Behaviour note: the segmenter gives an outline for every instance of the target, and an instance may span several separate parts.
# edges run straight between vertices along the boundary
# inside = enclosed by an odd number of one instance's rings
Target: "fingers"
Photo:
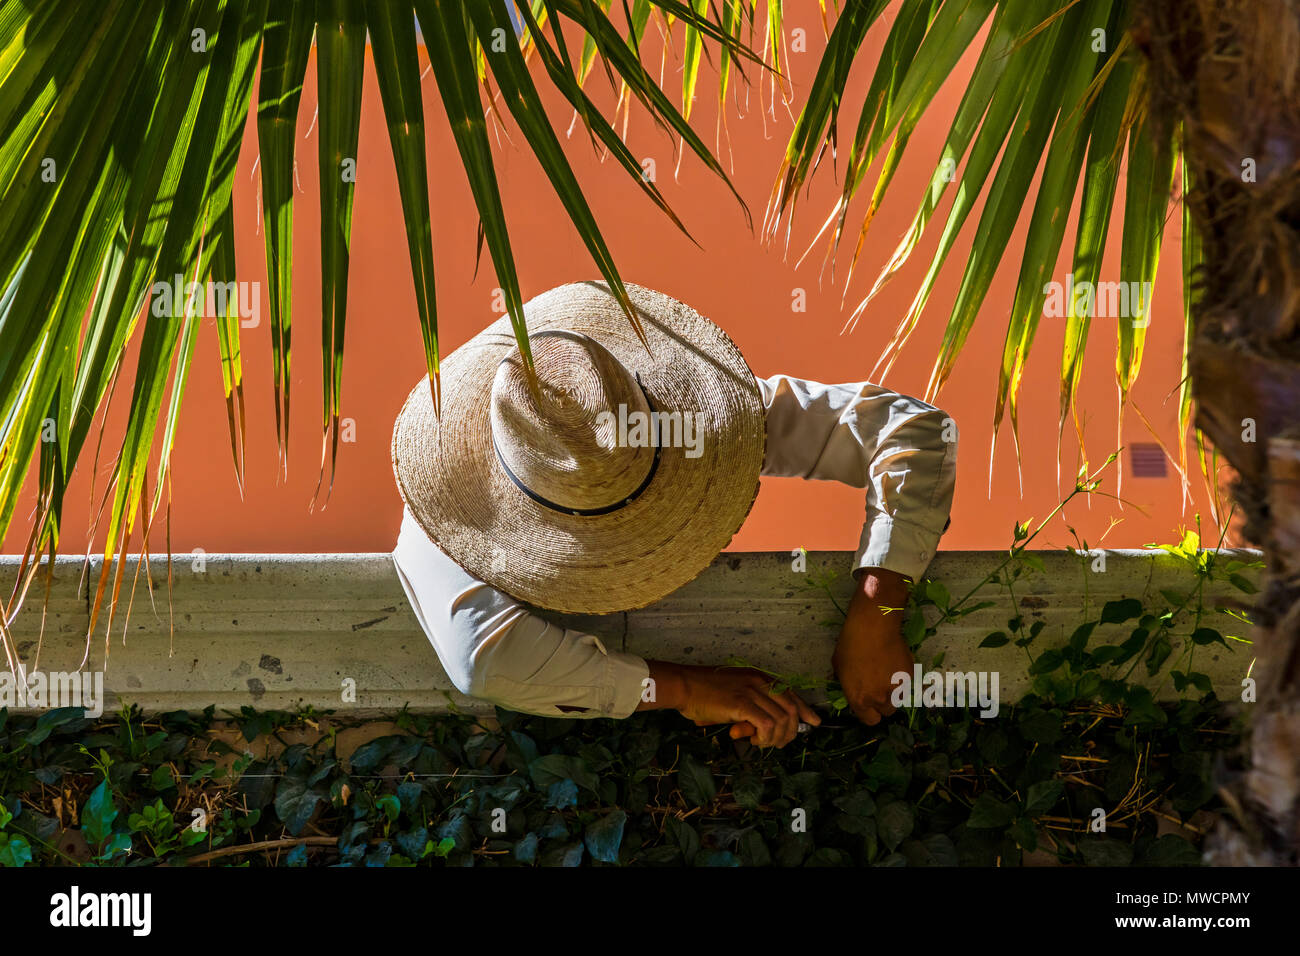
[[[776,724],[776,716],[763,707],[757,696],[746,692],[736,702],[734,716],[736,722],[733,728],[733,739],[750,738],[751,742],[763,746],[769,746],[758,742],[767,740],[774,732]]]
[[[821,717],[793,690],[788,690],[775,698],[780,705],[787,710],[791,724],[791,736],[782,745],[788,744],[798,733],[800,722],[813,726],[821,725]]]
[[[803,722],[815,726],[819,726],[822,721],[820,715],[800,697],[792,691],[788,692],[796,708],[799,719]]]
[[[728,737],[733,740],[749,739],[754,740],[759,734],[759,730],[754,724],[747,720],[741,720],[732,724],[728,729]],[[697,720],[693,722],[698,726],[709,726],[708,723]]]
[[[787,704],[793,708],[795,723],[795,735],[797,735],[800,721],[811,726],[819,726],[822,722],[821,716],[811,707],[792,691],[788,691],[775,698],[783,707]],[[731,739],[738,739],[746,737],[755,737],[758,729],[746,720],[733,725],[730,733]],[[783,746],[791,742],[792,738],[778,741],[777,746]]]
[[[735,722],[729,733],[733,740],[747,737],[756,745],[766,747],[779,735],[781,714],[780,708],[768,704],[763,698],[762,692],[748,687],[743,689],[736,699],[733,715]]]
[[[760,694],[765,707],[771,714],[774,708],[777,721],[776,732],[766,740],[755,740],[761,746],[786,746],[797,737],[799,724],[802,719],[813,726],[821,723],[820,717],[792,690],[787,690],[778,694],[773,693],[771,679],[756,673],[752,685]]]
[[[745,701],[747,711],[743,716],[756,726],[758,732],[752,739],[755,744],[761,747],[774,746],[776,741],[784,735],[785,712],[765,691],[758,689],[750,689]]]
[[[733,740],[738,740],[746,738],[754,738],[760,733],[753,723],[746,720],[742,720],[732,724],[728,730],[728,736]],[[696,726],[707,726],[707,724],[699,721],[695,721]]]
[[[691,717],[697,727],[724,722],[732,723],[727,735],[734,740],[747,739],[759,747],[785,746],[796,738],[801,720],[813,726],[821,724],[821,717],[790,689],[776,695],[772,691],[773,683],[770,677],[755,671],[738,673],[733,671],[717,679],[711,687],[712,698],[703,700]]]
[[[758,742],[760,746],[785,746],[796,737],[799,718],[798,710],[788,694],[772,695],[769,688],[754,691],[760,705],[773,717],[775,722],[771,734],[765,739],[761,738]]]
[[[858,700],[850,702],[852,711],[862,722],[869,726],[874,726],[883,720],[882,712],[883,708],[874,701]]]
[[[883,698],[875,697],[871,697],[867,702],[867,706],[876,711],[883,717],[887,717],[895,713],[897,709],[886,694]]]

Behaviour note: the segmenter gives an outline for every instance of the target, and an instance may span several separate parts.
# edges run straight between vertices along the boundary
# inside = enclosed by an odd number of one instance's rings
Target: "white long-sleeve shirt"
[[[917,580],[925,572],[948,521],[954,489],[957,431],[953,420],[939,408],[871,383],[825,385],[779,374],[759,382],[766,410],[767,443],[762,475],[837,481],[866,490],[866,517],[852,569],[883,568]],[[595,636],[549,623],[515,600],[467,573],[431,541],[406,508],[393,558],[407,598],[454,686],[463,693],[518,712],[564,717],[628,717],[637,707],[649,669],[644,658],[608,648]]]

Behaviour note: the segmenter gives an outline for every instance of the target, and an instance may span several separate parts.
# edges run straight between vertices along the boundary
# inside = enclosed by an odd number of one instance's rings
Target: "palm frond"
[[[543,105],[543,81],[567,99],[590,137],[684,233],[685,227],[582,85],[596,69],[642,105],[655,123],[739,196],[717,159],[688,123],[690,96],[679,110],[641,62],[641,37],[653,14],[691,34],[693,86],[713,47],[732,65],[765,61],[739,38],[737,9],[750,18],[760,0],[734,0],[728,15],[701,0],[624,0],[479,0],[469,5],[448,0],[144,0],[72,0],[58,5],[0,0],[0,540],[5,539],[33,463],[38,503],[25,554],[58,553],[64,493],[100,412],[118,394],[126,406],[124,431],[111,451],[108,486],[91,489],[100,510],[91,534],[101,536],[105,559],[124,553],[132,536],[144,536],[167,496],[170,460],[201,323],[214,319],[236,481],[243,487],[245,424],[236,249],[240,243],[232,208],[233,177],[250,108],[255,108],[280,469],[287,469],[293,324],[294,220],[304,82],[315,50],[319,102],[315,119],[320,176],[323,388],[321,490],[327,462],[333,483],[339,451],[353,196],[368,37],[401,198],[429,382],[437,404],[439,354],[419,23],[438,95],[480,216],[480,230],[524,356],[529,344],[505,206],[497,186],[485,115],[509,116],[555,189],[575,229],[634,326],[637,321],[614,261]],[[125,568],[106,559],[92,595],[91,633],[106,597],[111,626]],[[29,561],[2,614],[12,621],[37,565]],[[582,37],[577,61],[569,54],[565,33]],[[8,658],[18,659],[7,627],[0,629]],[[139,348],[133,369],[123,368],[129,349]]]
[[[845,327],[852,328],[868,316],[871,301],[911,258],[923,236],[938,231],[938,243],[907,312],[896,326],[871,376],[883,378],[919,322],[940,272],[980,201],[984,203],[973,230],[978,237],[965,263],[925,395],[935,402],[964,349],[997,271],[1012,248],[1012,236],[1029,209],[1012,307],[1006,317],[993,413],[993,446],[1005,416],[1010,418],[1019,461],[1019,388],[1053,286],[1099,288],[1114,202],[1123,176],[1122,247],[1118,269],[1124,291],[1139,290],[1117,322],[1116,374],[1121,419],[1142,363],[1153,286],[1180,147],[1143,115],[1145,64],[1127,33],[1133,4],[1116,0],[902,0],[865,94],[838,199],[821,226],[831,267],[847,229],[851,203],[863,192],[865,204],[844,286],[847,296],[865,237],[921,117],[930,111],[935,93],[982,32],[983,47],[951,123],[934,172],[907,231],[875,281],[863,292]],[[886,5],[878,0],[845,2],[791,139],[765,215],[765,234],[773,239],[784,216],[788,232],[799,191],[825,155],[837,149],[839,114],[859,48]],[[1075,402],[1096,296],[1084,301],[1068,295],[1061,314],[1066,323],[1060,374],[1060,432]],[[1077,200],[1081,206],[1072,249],[1064,250],[1066,225]],[[941,229],[931,222],[953,184],[955,194]],[[1066,284],[1053,279],[1063,251],[1073,260]],[[884,151],[882,171],[868,191],[865,174]],[[1190,393],[1180,395],[1180,428],[1188,426]],[[1082,453],[1082,426],[1075,421]]]

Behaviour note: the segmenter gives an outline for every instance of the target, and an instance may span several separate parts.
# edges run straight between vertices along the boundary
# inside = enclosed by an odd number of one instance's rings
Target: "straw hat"
[[[737,347],[721,329],[686,305],[663,294],[628,284],[627,289],[650,346],[648,353],[604,282],[582,282],[555,288],[526,303],[524,312],[539,385],[538,398],[529,389],[509,318],[502,317],[441,362],[442,420],[435,419],[427,377],[413,387],[394,426],[392,456],[398,488],[412,515],[436,545],[472,575],[525,603],[562,612],[605,613],[643,607],[692,580],[725,547],[746,518],[757,493],[766,440],[764,405],[756,380]]]

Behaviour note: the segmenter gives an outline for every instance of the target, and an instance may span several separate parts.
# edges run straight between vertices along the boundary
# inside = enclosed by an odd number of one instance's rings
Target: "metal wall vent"
[[[1155,443],[1132,443],[1129,450],[1131,476],[1142,478],[1163,478],[1167,476],[1167,463],[1165,454],[1159,445]]]

